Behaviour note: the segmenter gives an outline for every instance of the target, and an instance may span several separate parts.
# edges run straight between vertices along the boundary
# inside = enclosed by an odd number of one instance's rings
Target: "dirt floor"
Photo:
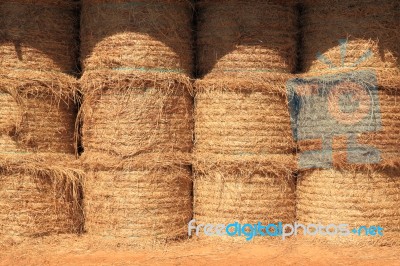
[[[137,264],[144,265],[400,265],[400,247],[393,248],[387,247],[339,247],[316,244],[304,243],[300,240],[277,241],[260,243],[249,243],[235,242],[215,239],[209,240],[203,240],[193,239],[163,246],[156,245],[151,248],[144,248],[128,246],[112,240],[108,241],[84,237],[67,236],[49,237],[1,248],[0,265],[133,265]]]

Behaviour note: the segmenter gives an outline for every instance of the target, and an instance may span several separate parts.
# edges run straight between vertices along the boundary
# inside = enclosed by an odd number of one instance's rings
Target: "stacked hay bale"
[[[81,111],[83,153],[82,158],[88,174],[85,185],[86,229],[90,235],[117,239],[128,244],[143,244],[179,238],[186,235],[186,227],[191,215],[191,187],[190,154],[192,146],[192,116],[193,102],[189,77],[192,67],[192,46],[191,31],[192,7],[189,1],[121,1],[105,0],[101,1],[85,0],[82,7],[81,35],[82,45],[82,63],[84,72],[81,82],[84,93],[84,101]]]
[[[230,223],[237,222],[254,224],[259,221],[263,223],[293,222],[295,215],[294,179],[292,173],[294,169],[294,144],[291,133],[289,114],[287,109],[286,90],[285,84],[295,66],[296,11],[292,3],[281,1],[241,1],[237,0],[215,1],[198,1],[198,34],[197,39],[198,71],[203,79],[196,81],[195,114],[195,137],[194,158],[195,162],[194,213],[197,224],[214,223]]]
[[[0,2],[0,102],[0,163],[2,184],[0,195],[1,205],[5,207],[2,217],[3,231],[6,236],[14,235],[22,238],[53,233],[79,232],[79,226],[69,225],[77,220],[82,224],[81,215],[78,211],[68,212],[69,208],[62,210],[64,203],[70,205],[71,190],[66,189],[63,193],[58,184],[79,185],[79,179],[70,180],[72,176],[76,176],[73,169],[61,166],[74,160],[75,147],[74,134],[76,113],[77,83],[72,74],[76,72],[77,44],[77,2],[68,0],[52,1],[46,0],[34,1],[8,0]],[[56,160],[62,162],[57,169],[49,168]],[[22,198],[27,201],[26,206],[16,202]],[[65,213],[58,217],[58,211]],[[55,191],[50,195],[46,195],[50,191]],[[50,213],[45,216],[47,208]],[[16,211],[22,213],[17,216]]]
[[[81,187],[83,172],[78,170],[78,165],[66,161],[65,156],[48,153],[41,156],[23,155],[9,155],[0,157],[0,200],[1,204],[0,215],[0,220],[2,225],[0,229],[1,234],[0,243],[8,245],[26,240],[33,237],[47,236],[51,234],[70,233],[76,233],[82,231],[83,221],[83,214],[81,206]]]
[[[308,119],[308,130],[317,131],[321,129],[321,125],[325,125],[325,130],[333,130],[331,120],[339,120],[334,127],[348,128],[350,133],[357,128],[366,127],[366,132],[357,132],[353,134],[357,144],[350,142],[347,135],[336,135],[332,142],[333,164],[331,169],[305,169],[300,171],[297,187],[298,191],[297,218],[301,223],[348,224],[350,230],[364,226],[380,226],[384,228],[384,235],[362,237],[352,234],[347,237],[328,237],[314,238],[325,242],[362,245],[366,244],[391,245],[397,243],[400,237],[400,212],[398,207],[400,202],[399,153],[399,124],[400,108],[397,97],[400,86],[399,72],[400,48],[399,21],[400,7],[397,1],[363,1],[362,5],[357,1],[339,1],[311,0],[305,2],[303,18],[303,69],[306,73],[301,78],[325,79],[329,75],[333,81],[340,85],[343,76],[352,76],[352,80],[358,84],[376,88],[376,92],[370,90],[367,99],[360,98],[358,110],[362,109],[364,104],[375,111],[368,119],[360,120],[355,113],[332,109],[332,117],[322,115],[326,110]],[[352,156],[368,156],[357,150],[361,146],[370,147],[379,152],[379,160],[375,160],[372,153],[370,162],[353,164],[349,161]],[[321,140],[311,139],[299,142],[299,151],[304,152],[322,149]],[[375,76],[376,81],[371,81],[371,75]],[[362,71],[369,73],[362,76]],[[374,125],[374,130],[367,130]],[[353,90],[351,86],[347,85],[348,89]],[[374,99],[374,92],[378,100]]]

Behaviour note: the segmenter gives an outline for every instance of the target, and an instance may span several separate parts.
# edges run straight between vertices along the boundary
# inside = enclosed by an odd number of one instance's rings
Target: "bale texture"
[[[0,219],[1,223],[0,232],[0,243],[6,245],[17,243],[35,237],[39,237],[53,234],[80,233],[83,225],[83,214],[81,206],[81,185],[83,172],[78,170],[77,166],[73,164],[73,158],[51,154],[47,154],[40,157],[29,155],[20,155],[2,156],[0,163]],[[62,164],[58,163],[62,160]]]
[[[59,0],[55,1],[49,0],[34,1],[14,0],[5,0],[0,3],[0,60],[1,64],[0,73],[7,75],[14,71],[23,72],[27,77],[45,72],[60,73],[77,73],[77,50],[78,24],[77,1],[69,0]]]
[[[85,183],[85,207],[86,231],[91,235],[124,240],[129,244],[140,245],[147,244],[151,242],[161,242],[184,237],[187,233],[187,224],[192,214],[191,187],[192,189],[191,173],[188,167],[172,166],[162,166],[153,167],[131,168],[122,169],[99,167],[89,169]]]
[[[303,29],[303,49],[302,53],[303,71],[311,71],[316,72],[326,70],[330,68],[328,61],[337,67],[344,65],[349,66],[358,63],[360,67],[364,67],[377,69],[395,69],[399,70],[400,42],[400,25],[399,21],[400,11],[400,2],[391,0],[377,1],[367,0],[361,2],[356,0],[344,1],[312,0],[306,0],[302,19]],[[347,46],[344,50],[338,43],[339,39],[343,39],[347,40]],[[372,52],[371,57],[362,57],[368,50]],[[326,60],[317,60],[317,56],[320,52]]]
[[[203,224],[210,223],[217,224],[222,223],[226,224],[235,222],[256,224],[259,221],[264,224],[281,222],[286,223],[292,222],[295,218],[295,181],[292,174],[294,161],[294,155],[279,155],[273,156],[265,156],[263,162],[259,162],[249,161],[240,163],[228,161],[222,161],[215,163],[210,162],[210,166],[200,165],[195,165],[194,201],[194,218],[198,224]]]
[[[346,162],[348,153],[355,149],[349,143],[349,138],[353,137],[359,147],[374,147],[380,154],[379,166],[391,166],[399,164],[399,152],[400,126],[399,122],[400,114],[400,106],[398,102],[398,97],[400,86],[400,76],[392,77],[390,71],[375,71],[376,79],[372,84],[370,79],[358,74],[359,69],[348,70],[332,70],[327,73],[334,78],[330,81],[324,81],[322,86],[317,87],[321,91],[326,90],[325,96],[322,92],[315,100],[310,100],[311,94],[318,95],[310,90],[312,86],[304,87],[298,86],[297,93],[303,98],[296,122],[298,135],[315,136],[308,139],[299,139],[298,144],[298,150],[303,152],[324,149],[321,136],[332,139],[332,149],[334,153],[334,163],[339,165]],[[354,98],[359,104],[355,110],[330,109],[332,105],[331,101],[334,91],[332,84],[346,84],[349,93],[356,93],[359,85],[369,89],[364,91],[368,94],[368,98]],[[349,83],[341,77],[342,73],[355,73],[351,79],[355,82]],[[312,73],[299,75],[303,78],[310,78],[316,80],[323,80],[323,78],[313,77]],[[363,112],[364,106],[369,112]],[[376,93],[376,97],[371,95]],[[357,117],[358,113],[362,116]],[[361,119],[364,114],[367,115]]]
[[[75,140],[74,136],[75,132],[76,108],[75,101],[78,99],[76,95],[76,84],[60,84],[25,81],[20,81],[12,87],[5,85],[0,85],[1,97],[5,102],[1,109],[3,114],[2,135],[4,142],[8,148],[0,152],[40,152],[71,153],[75,153]]]
[[[119,71],[127,69],[148,72],[176,72],[190,74],[192,70],[192,38],[191,34],[192,8],[190,1],[182,0],[153,0],[149,1],[105,0],[84,0],[82,4],[81,39],[81,58],[84,71],[107,69]]]
[[[259,81],[237,80],[233,81],[226,79],[197,81],[195,85],[196,89],[195,106],[195,133],[196,137],[195,146],[195,155],[198,159],[216,155],[227,156],[236,156],[244,158],[248,156],[260,156],[268,154],[285,154],[292,153],[295,145],[293,140],[288,109],[284,77],[273,76],[266,80]]]
[[[6,153],[18,151],[18,147],[14,135],[17,129],[20,126],[22,118],[22,111],[11,91],[0,91],[0,143],[0,147],[1,153]]]
[[[314,238],[318,241],[329,242],[333,244],[355,244],[359,245],[366,244],[389,245],[398,244],[400,236],[400,211],[398,207],[400,202],[400,185],[399,172],[398,168],[387,168],[380,170],[370,170],[350,169],[308,170],[301,173],[298,180],[297,189],[297,220],[301,223],[312,223],[325,225],[332,224],[348,224],[351,230],[360,226],[380,226],[384,228],[384,233],[383,237],[371,236],[364,237],[351,235],[347,237],[324,237]]]
[[[111,80],[105,80],[93,83],[89,76],[83,78],[83,87],[87,91],[82,108],[81,120],[83,124],[82,135],[82,140],[85,152],[93,155],[97,153],[113,156],[122,160],[130,160],[141,155],[152,154],[157,157],[156,153],[163,156],[165,160],[169,160],[175,163],[183,160],[188,161],[188,157],[192,147],[193,123],[192,111],[193,105],[190,93],[191,84],[187,81],[170,79],[169,75],[164,77],[158,76],[132,76],[124,79],[117,76]]]
[[[202,0],[197,3],[198,22],[197,47],[198,67],[197,72],[202,77],[206,76],[211,78],[228,77],[247,77],[251,75],[262,75],[269,72],[280,72],[291,73],[295,68],[296,54],[297,14],[292,1],[276,1],[272,0],[264,1],[220,0],[216,1]]]

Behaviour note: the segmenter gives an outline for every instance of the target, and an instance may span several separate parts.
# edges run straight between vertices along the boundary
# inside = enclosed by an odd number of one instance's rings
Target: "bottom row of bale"
[[[52,154],[47,156],[11,156],[2,159],[0,169],[0,218],[1,222],[0,233],[2,243],[16,243],[30,238],[54,234],[81,233],[86,231],[88,235],[127,240],[135,244],[186,238],[189,220],[195,218],[197,223],[225,224],[237,221],[241,223],[292,223],[297,222],[305,224],[349,224],[349,229],[374,226],[383,228],[384,236],[365,236],[364,232],[361,237],[356,234],[347,237],[329,236],[321,236],[308,238],[317,241],[329,241],[337,244],[341,242],[370,243],[382,245],[392,245],[398,243],[400,232],[400,186],[399,171],[391,169],[377,170],[366,169],[362,170],[309,170],[299,173],[297,185],[293,176],[282,168],[251,165],[212,166],[197,171],[194,186],[194,202],[192,202],[192,181],[190,168],[186,166],[170,166],[137,168],[124,166],[120,169],[106,167],[89,170],[84,174],[74,159]],[[194,217],[192,209],[194,204]]]

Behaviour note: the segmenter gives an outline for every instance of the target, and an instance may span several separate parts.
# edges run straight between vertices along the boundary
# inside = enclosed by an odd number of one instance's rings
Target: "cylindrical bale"
[[[105,0],[83,0],[82,5],[81,36],[81,60],[84,71],[91,71],[105,69],[118,71],[131,70],[150,72],[169,72],[190,74],[192,70],[192,34],[191,25],[193,9],[191,2],[184,0],[153,0],[149,1]]]
[[[159,166],[150,167],[138,166],[138,167],[122,169],[101,167],[97,166],[88,170],[87,177],[85,181],[85,229],[89,235],[117,239],[128,244],[142,245],[173,240],[184,237],[187,233],[187,224],[192,215],[192,200],[191,195],[192,189],[191,172],[188,166]]]
[[[395,168],[377,169],[370,168],[350,169],[328,169],[324,170],[316,169],[302,171],[299,175],[297,186],[297,220],[306,225],[311,223],[326,226],[330,224],[348,224],[349,236],[340,236],[338,231],[336,236],[331,229],[332,236],[311,236],[312,240],[335,244],[346,245],[350,244],[363,245],[393,245],[399,243],[400,235],[400,185],[399,170]],[[364,229],[359,228],[363,226],[379,226],[383,228],[383,236],[375,235],[367,235]]]
[[[293,152],[295,145],[293,140],[287,101],[285,83],[285,77],[272,75],[268,80],[259,82],[246,80],[234,81],[226,80],[201,80],[196,82],[195,111],[195,152],[197,159],[206,158],[210,155],[231,156],[240,156],[244,159],[248,156],[260,156],[270,154],[287,154]]]
[[[264,162],[245,161],[233,160],[220,161],[214,163],[210,161],[209,165],[201,164],[195,164],[194,197],[194,218],[197,224],[223,224],[227,225],[236,221],[242,224],[256,224],[260,222],[265,226],[271,223],[278,224],[279,222],[286,223],[292,223],[295,219],[295,180],[292,174],[295,157],[292,155],[264,156]]]
[[[0,242],[3,244],[8,244],[18,243],[27,239],[55,234],[80,233],[83,227],[83,214],[81,204],[81,200],[82,178],[83,172],[78,169],[72,162],[74,158],[51,154],[39,157],[20,155],[1,156],[0,165],[0,220],[2,225],[0,228]],[[62,161],[62,164],[57,162]]]
[[[187,79],[178,80],[160,75],[153,76],[143,75],[145,76],[127,78],[126,80],[112,79],[103,82],[99,78],[99,84],[95,82],[89,77],[83,77],[83,88],[87,91],[82,108],[81,120],[83,124],[82,133],[82,141],[86,154],[104,154],[114,156],[122,160],[134,158],[141,155],[152,154],[158,154],[163,156],[165,160],[169,160],[175,163],[182,161],[187,161],[192,148],[193,130],[193,119],[192,115],[193,101],[190,94],[191,86]]]
[[[1,151],[1,153],[16,152],[43,152],[66,153],[75,153],[75,124],[77,109],[75,103],[76,99],[76,82],[72,78],[62,84],[58,84],[54,81],[46,84],[41,82],[20,82],[15,87],[11,87],[0,85],[2,91],[1,98],[7,101],[7,105],[2,105],[1,109],[3,113],[4,120],[2,134],[5,143],[8,148]]]
[[[46,0],[35,1],[15,0],[5,0],[0,3],[0,62],[1,66],[0,73],[6,75],[12,72],[18,71],[20,75],[30,78],[35,75],[46,72],[57,73],[77,73],[78,29],[78,24],[79,20],[77,8],[78,6],[77,1],[71,0],[56,0],[58,1]]]
[[[221,0],[216,1],[202,0],[197,2],[198,23],[197,42],[198,74],[202,77],[206,76],[214,78],[227,77],[244,77],[260,75],[271,72],[279,72],[290,73],[295,70],[296,52],[297,17],[294,1],[281,1],[269,0],[265,1]]]
[[[370,156],[369,162],[366,153],[364,163],[372,163],[384,166],[398,164],[400,137],[399,124],[400,112],[400,105],[398,99],[398,92],[400,88],[400,77],[393,77],[390,71],[356,70],[332,70],[321,76],[314,76],[310,73],[300,75],[298,85],[294,87],[293,94],[289,95],[294,123],[296,127],[296,135],[299,151],[304,152],[316,150],[327,150],[333,152],[333,164],[347,163],[349,155],[361,155],[369,149],[375,149],[376,156]],[[324,144],[328,143],[329,147]]]
[[[400,25],[399,21],[400,13],[400,2],[389,0],[380,1],[366,0],[361,2],[356,0],[342,1],[316,0],[306,0],[301,21],[302,21],[303,40],[302,49],[302,70],[315,72],[327,70],[331,68],[346,66],[356,66],[360,68],[387,69],[399,70],[400,58]]]

